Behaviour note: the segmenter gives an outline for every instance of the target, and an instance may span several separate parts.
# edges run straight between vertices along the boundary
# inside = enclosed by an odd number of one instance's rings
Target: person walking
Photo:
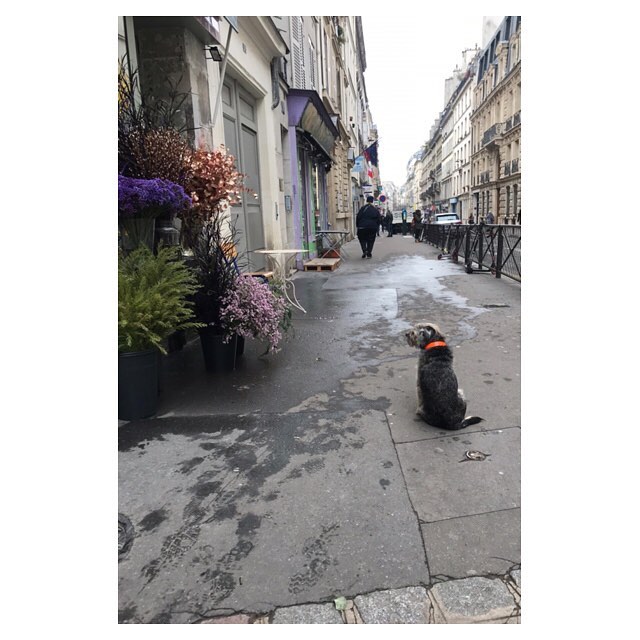
[[[421,217],[421,209],[417,209],[414,211],[412,223],[413,227],[414,242],[420,242],[420,236],[422,228]]]
[[[362,249],[362,258],[372,258],[372,251],[376,237],[376,230],[378,229],[380,218],[380,214],[377,208],[373,205],[374,199],[372,196],[368,196],[365,204],[358,212],[356,218],[357,236]]]
[[[385,217],[388,234],[387,238],[388,237],[392,237],[393,235],[393,215],[389,209],[387,209],[386,215]]]
[[[490,225],[493,225],[494,223],[494,216],[492,212],[488,212],[486,219],[486,223]]]

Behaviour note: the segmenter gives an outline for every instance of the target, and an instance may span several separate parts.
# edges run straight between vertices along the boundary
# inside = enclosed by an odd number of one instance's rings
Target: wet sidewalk
[[[518,623],[520,612],[520,285],[485,274],[466,274],[462,266],[436,259],[439,251],[410,237],[377,238],[372,259],[362,259],[357,240],[346,245],[349,257],[333,272],[299,272],[295,277],[296,295],[308,313],[294,311],[294,329],[280,353],[261,357],[262,345],[249,341],[233,375],[206,374],[197,339],[165,359],[158,417],[119,426],[119,510],[131,523],[132,537],[119,562],[119,621],[125,623],[461,623]],[[431,321],[440,325],[454,354],[454,367],[471,412],[486,421],[455,433],[436,429],[416,418],[416,352],[405,343],[404,332],[417,321]],[[467,451],[482,451],[481,459],[468,459]]]

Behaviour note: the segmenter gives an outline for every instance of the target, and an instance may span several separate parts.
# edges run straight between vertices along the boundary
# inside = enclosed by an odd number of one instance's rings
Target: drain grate
[[[118,513],[118,559],[120,560],[127,556],[133,542],[134,534],[134,528],[129,518],[125,515]]]
[[[482,307],[487,308],[508,308],[511,306],[510,305],[502,303],[492,303],[488,304],[483,304]]]

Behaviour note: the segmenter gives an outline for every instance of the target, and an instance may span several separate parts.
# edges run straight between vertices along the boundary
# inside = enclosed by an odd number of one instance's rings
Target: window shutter
[[[305,78],[303,40],[302,17],[298,16],[291,16],[291,44],[292,52],[293,76],[294,88],[305,89]]]
[[[311,86],[306,88],[316,90],[316,59],[315,50],[309,38],[308,57],[309,59],[307,68],[309,69],[310,83]]]

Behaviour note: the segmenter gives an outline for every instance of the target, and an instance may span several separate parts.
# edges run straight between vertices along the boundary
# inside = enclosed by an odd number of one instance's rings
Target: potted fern
[[[167,354],[163,341],[178,329],[199,328],[199,324],[193,321],[194,313],[189,298],[197,291],[195,276],[179,257],[179,249],[174,247],[159,247],[156,256],[144,245],[126,255],[120,250],[118,269],[118,341],[119,363],[118,398],[118,417],[124,421],[148,417],[156,413],[158,393],[158,362],[160,353]]]

